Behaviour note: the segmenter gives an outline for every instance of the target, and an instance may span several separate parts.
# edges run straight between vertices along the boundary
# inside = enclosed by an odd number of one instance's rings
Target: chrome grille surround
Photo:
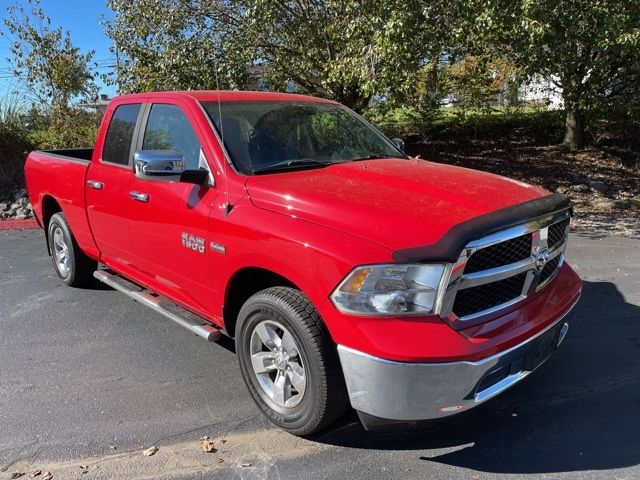
[[[569,228],[570,209],[566,208],[536,218],[519,225],[494,233],[468,243],[455,263],[448,266],[442,282],[447,287],[440,290],[439,297],[436,302],[436,312],[455,328],[465,328],[488,320],[498,315],[505,309],[521,302],[550,283],[556,275],[563,263]],[[485,309],[459,317],[453,309],[458,291],[481,286],[510,278],[523,273],[527,274],[520,294],[509,300]],[[509,240],[529,234],[532,238],[531,255],[523,260],[489,269],[465,274],[465,266],[474,253]],[[549,227],[561,223],[565,224],[562,239],[551,251],[548,244]],[[557,263],[555,270],[551,273],[543,267],[552,263]],[[544,257],[542,268],[536,268],[536,264],[539,260]],[[540,281],[543,270],[546,278]]]

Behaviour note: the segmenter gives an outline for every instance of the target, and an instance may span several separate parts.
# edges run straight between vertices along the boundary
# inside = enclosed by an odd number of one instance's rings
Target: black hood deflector
[[[394,251],[392,255],[393,261],[397,263],[442,261],[453,262],[457,260],[465,245],[472,241],[483,237],[492,233],[512,227],[549,213],[570,207],[570,201],[568,197],[558,193],[553,194],[485,214],[456,225],[444,234],[438,242],[430,245],[413,247]]]

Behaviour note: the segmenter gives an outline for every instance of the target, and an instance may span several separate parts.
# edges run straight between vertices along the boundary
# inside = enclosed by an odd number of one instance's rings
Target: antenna
[[[220,90],[218,74],[218,66],[219,68],[218,58],[217,54],[214,54],[215,72],[216,91],[217,95],[217,100],[219,123],[220,134],[221,140],[221,145],[223,152],[225,151],[224,136],[224,131],[222,121],[222,117],[220,95]],[[231,213],[232,206],[229,201],[228,177],[227,172],[228,166],[226,161],[223,163],[225,172],[225,177],[224,181],[225,189],[224,193],[225,197],[224,210],[225,208],[225,216],[227,216]]]

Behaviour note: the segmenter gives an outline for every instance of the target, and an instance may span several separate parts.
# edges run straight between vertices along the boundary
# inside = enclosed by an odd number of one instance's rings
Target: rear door
[[[132,163],[134,148],[134,140],[137,136],[137,131],[143,112],[142,103],[122,103],[107,111],[106,115],[111,116],[102,145],[96,145],[95,156],[89,167],[86,177],[86,192],[87,212],[92,232],[104,263],[126,270],[132,259],[127,208],[129,204],[128,186],[132,175]]]
[[[139,195],[130,196],[128,208],[133,251],[136,258],[134,262],[147,285],[166,296],[175,300],[209,318],[213,311],[213,284],[210,270],[208,237],[209,215],[218,198],[219,192],[213,185],[196,185],[187,183],[140,179],[132,175],[129,187],[130,194],[142,194],[146,201],[141,201]],[[138,150],[176,150],[184,156],[187,169],[209,168],[208,158],[212,158],[196,122],[186,104],[178,100],[163,98],[151,103],[145,116],[138,141]]]

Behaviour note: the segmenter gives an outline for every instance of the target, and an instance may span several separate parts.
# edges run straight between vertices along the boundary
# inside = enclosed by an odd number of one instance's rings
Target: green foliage
[[[103,20],[105,31],[113,43],[112,51],[116,55],[117,63],[115,77],[109,80],[117,85],[122,93],[150,91],[225,88],[236,88],[245,86],[252,55],[228,40],[234,20],[223,15],[236,15],[235,2],[215,2],[183,0],[107,0],[107,6],[115,12],[113,20]]]
[[[424,47],[416,48],[415,32],[430,32],[430,24],[425,24],[422,9],[415,0],[372,1],[338,0],[287,2],[279,0],[251,0],[233,1],[203,0],[108,0],[107,5],[116,13],[113,21],[105,21],[105,31],[113,41],[119,65],[115,81],[123,92],[174,89],[229,88],[246,88],[251,77],[266,77],[272,90],[285,90],[288,81],[294,80],[305,92],[335,99],[353,108],[363,109],[375,92],[401,92],[407,75],[418,67],[424,59]]]
[[[418,138],[433,137],[448,139],[469,139],[505,137],[512,135],[521,135],[536,139],[544,143],[553,143],[557,141],[562,131],[562,112],[531,108],[495,108],[489,111],[482,109],[467,110],[463,116],[459,108],[443,108],[436,110],[419,111],[412,107],[399,107],[385,110],[378,107],[368,110],[365,116],[389,137],[414,137]]]
[[[22,2],[17,2],[7,8],[7,16],[4,20],[6,31],[0,30],[0,34],[9,38],[11,42],[10,47],[13,58],[9,59],[15,76],[24,82],[40,101],[58,106],[67,107],[73,97],[81,95],[89,96],[95,94],[96,90],[88,65],[94,55],[93,51],[81,53],[80,49],[72,44],[69,33],[64,31],[60,27],[52,28],[50,19],[41,7],[38,0],[26,0]]]
[[[431,108],[400,107],[396,107],[388,109],[378,107],[367,110],[365,114],[366,118],[380,129],[388,138],[401,137],[405,137],[415,134],[423,134],[430,131],[438,122],[442,116],[440,110]]]
[[[499,96],[509,94],[508,88],[509,84],[518,84],[519,71],[512,63],[499,57],[495,58],[481,57],[469,55],[454,63],[446,66],[441,73],[441,82],[443,91],[454,98],[460,112],[464,116],[469,109],[488,111],[496,104]],[[518,103],[513,98],[510,103]]]
[[[510,0],[474,0],[479,13],[478,20],[485,38],[484,45],[490,45],[492,50],[507,55],[531,77],[536,74],[552,80],[562,91],[567,117],[566,143],[576,147],[581,147],[585,115],[597,109],[602,105],[620,101],[624,102],[638,95],[638,85],[640,81],[640,0],[525,0],[514,2]]]
[[[23,169],[25,154],[32,149],[32,145],[27,138],[27,129],[21,114],[23,107],[21,100],[14,94],[0,99],[0,201],[8,198],[12,192],[24,184]]]
[[[26,135],[27,140],[38,149],[74,148],[87,147],[93,147],[101,117],[100,113],[78,109],[66,109],[60,112],[55,109],[50,114],[41,116],[38,120],[39,127],[29,129]]]

